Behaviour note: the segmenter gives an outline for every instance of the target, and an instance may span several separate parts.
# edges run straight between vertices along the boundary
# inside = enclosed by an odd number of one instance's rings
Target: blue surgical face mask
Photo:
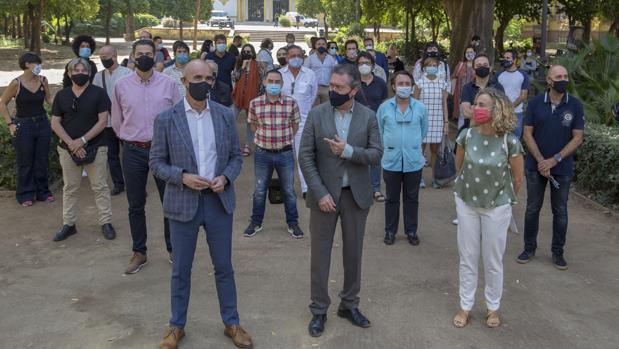
[[[79,49],[79,57],[84,58],[89,58],[91,55],[91,49],[88,47],[83,47]]]
[[[438,67],[433,66],[429,66],[425,68],[425,70],[427,75],[433,76],[437,75],[438,71]]]
[[[331,48],[330,50],[329,48],[329,53],[334,56],[337,54],[337,49],[335,48]]]
[[[294,68],[299,68],[302,66],[303,62],[303,58],[299,57],[293,57],[295,58],[291,58],[288,62],[289,65]]]
[[[33,74],[38,76],[41,72],[42,68],[41,64],[37,64],[33,67],[32,72]]]
[[[220,52],[225,52],[227,47],[227,45],[225,44],[217,44],[216,47],[217,51]]]
[[[186,53],[181,53],[176,56],[176,61],[181,64],[185,64],[189,62],[189,55]]]
[[[270,83],[268,83],[266,87],[266,90],[269,95],[280,95],[282,87],[280,84]]]
[[[412,90],[412,86],[399,86],[397,87],[396,88],[396,95],[401,98],[404,99],[408,98],[411,96]]]

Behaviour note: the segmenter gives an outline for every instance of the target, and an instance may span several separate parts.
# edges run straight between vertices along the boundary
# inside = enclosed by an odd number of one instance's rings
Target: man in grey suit
[[[217,103],[207,101],[207,95],[214,80],[211,68],[203,60],[194,60],[186,65],[182,80],[187,92],[184,100],[158,116],[155,122],[153,139],[150,154],[150,168],[157,177],[166,182],[166,192],[163,203],[165,217],[169,219],[174,262],[171,279],[171,316],[169,327],[160,343],[161,349],[175,349],[184,334],[191,283],[191,272],[199,228],[204,227],[215,276],[221,317],[225,325],[225,334],[240,348],[252,348],[252,339],[239,325],[234,273],[231,261],[231,249],[233,214],[235,207],[235,195],[233,183],[240,173],[242,161],[234,117],[229,109]]]
[[[355,65],[338,65],[333,70],[330,82],[329,103],[324,103],[310,110],[303,132],[299,154],[300,165],[309,187],[307,205],[310,209],[311,255],[311,300],[310,309],[313,315],[309,328],[310,336],[317,337],[323,333],[327,310],[330,304],[328,287],[331,253],[338,217],[341,221],[343,246],[344,286],[340,294],[341,302],[338,309],[338,316],[346,318],[355,325],[365,328],[370,326],[370,321],[358,310],[363,240],[367,216],[373,201],[369,166],[379,164],[382,154],[382,147],[375,112],[353,100],[360,87],[360,75]]]

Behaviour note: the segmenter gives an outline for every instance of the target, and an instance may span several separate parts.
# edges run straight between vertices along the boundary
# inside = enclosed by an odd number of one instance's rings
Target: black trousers
[[[17,165],[17,179],[16,196],[17,200],[20,204],[26,201],[35,201],[33,200],[45,201],[48,197],[52,195],[49,189],[48,178],[48,160],[50,148],[51,136],[51,131],[50,124],[46,115],[33,118],[17,118],[15,122],[17,126],[17,131],[15,136],[12,140],[15,150]]]
[[[398,172],[383,170],[383,176],[386,186],[385,217],[385,231],[396,234],[398,230],[400,206],[400,197],[402,192],[403,200],[403,210],[404,230],[407,235],[410,234],[416,235],[418,227],[418,202],[420,182],[422,177],[422,170],[411,172]]]
[[[105,130],[105,134],[108,146],[108,164],[111,177],[115,188],[124,190],[125,186],[120,157],[120,141],[117,137],[112,127],[107,127]]]

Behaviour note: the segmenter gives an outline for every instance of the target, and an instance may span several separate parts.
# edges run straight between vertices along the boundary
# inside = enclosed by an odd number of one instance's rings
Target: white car
[[[211,17],[209,21],[209,24],[211,27],[218,26],[221,28],[224,27],[228,27],[232,28],[234,27],[234,23],[233,22],[225,11],[214,10],[212,11],[211,12]]]
[[[317,27],[318,25],[318,20],[313,18],[306,17],[302,15],[297,12],[287,12],[285,15],[286,18],[288,18],[293,26],[297,24],[297,15],[299,18],[299,25],[302,25],[301,24],[305,27]]]

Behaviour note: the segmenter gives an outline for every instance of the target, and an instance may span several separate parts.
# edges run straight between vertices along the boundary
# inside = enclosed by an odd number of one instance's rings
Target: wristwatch
[[[560,153],[558,153],[553,156],[555,160],[559,163],[562,161],[562,158]]]
[[[81,136],[83,137],[80,137],[80,138],[84,145],[87,145],[88,142],[87,141],[85,138],[86,137]]]

